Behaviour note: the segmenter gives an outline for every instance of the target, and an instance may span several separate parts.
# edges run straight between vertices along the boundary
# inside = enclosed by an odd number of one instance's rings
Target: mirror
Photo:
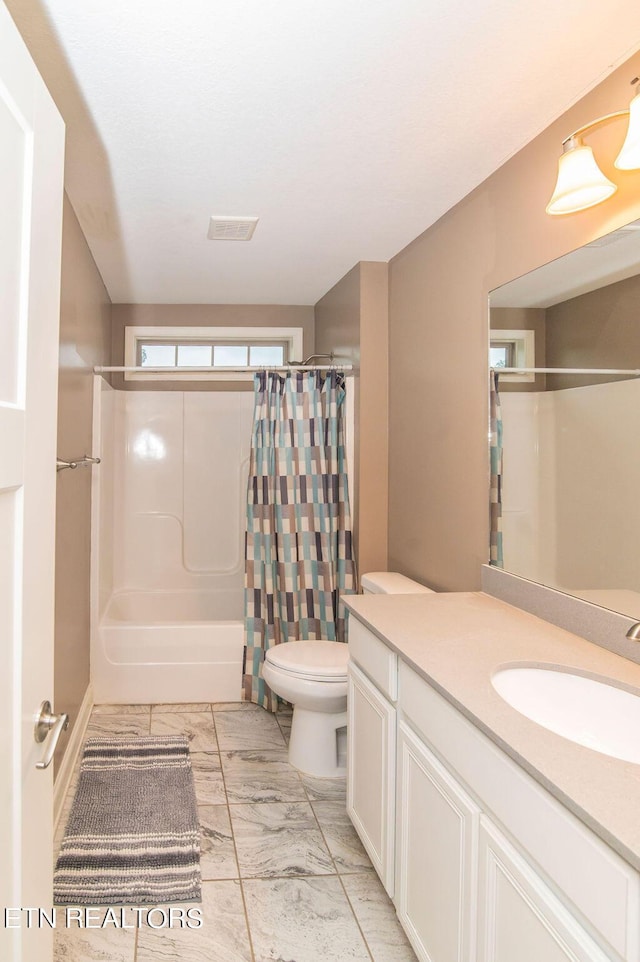
[[[490,333],[492,346],[490,364],[497,371],[503,435],[502,498],[503,569],[640,620],[640,376],[640,225],[639,220],[493,291],[490,296]],[[499,373],[501,367],[576,369],[582,373]],[[627,373],[594,373],[603,370]]]

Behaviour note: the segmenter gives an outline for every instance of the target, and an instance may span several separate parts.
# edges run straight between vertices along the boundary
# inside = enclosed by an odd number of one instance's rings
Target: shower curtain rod
[[[594,369],[572,368],[553,368],[499,367],[492,367],[489,369],[498,374],[523,374],[527,373],[540,374],[553,374],[600,375],[625,375],[640,376],[640,369]]]
[[[353,364],[349,363],[341,364],[334,363],[326,365],[316,365],[294,364],[284,365],[224,366],[216,367],[208,366],[198,367],[192,366],[188,367],[148,366],[94,366],[93,370],[95,374],[106,373],[151,373],[184,374],[207,373],[221,374],[230,373],[257,373],[261,371],[279,372],[300,371],[327,371],[331,370],[346,371],[353,371]]]

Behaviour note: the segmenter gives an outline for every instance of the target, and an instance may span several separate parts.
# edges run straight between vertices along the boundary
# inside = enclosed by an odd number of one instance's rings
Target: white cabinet
[[[480,810],[449,772],[403,722],[398,727],[398,761],[396,907],[398,916],[421,962],[472,962],[475,950],[475,912],[469,910],[475,903],[477,833]]]
[[[393,896],[394,878],[395,759],[396,709],[357,667],[351,664],[349,668],[348,707],[348,756],[347,811],[389,895]]]
[[[479,918],[477,962],[581,962],[607,962],[613,957],[604,953],[589,937],[567,909],[489,819],[482,816],[479,843]]]
[[[420,962],[640,962],[640,875],[390,648],[352,615],[350,629],[347,809],[388,893],[393,896],[398,915]]]
[[[555,892],[580,930],[601,945],[606,959],[640,962],[640,878],[637,872],[560,803],[409,666],[401,661],[399,670],[398,716],[415,732],[419,742],[426,743],[452,776],[476,801],[482,811],[518,848],[524,861],[546,889]]]

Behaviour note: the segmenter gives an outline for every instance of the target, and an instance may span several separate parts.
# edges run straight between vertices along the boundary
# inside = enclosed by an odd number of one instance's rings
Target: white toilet
[[[289,763],[304,773],[320,777],[340,777],[346,774],[347,674],[348,646],[342,643],[318,640],[285,642],[267,650],[262,670],[262,676],[273,692],[294,705],[289,752]],[[362,593],[406,594],[432,593],[430,589],[396,572],[376,572],[361,576]]]

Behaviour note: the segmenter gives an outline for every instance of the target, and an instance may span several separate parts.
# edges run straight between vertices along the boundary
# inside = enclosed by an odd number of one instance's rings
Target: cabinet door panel
[[[396,881],[396,905],[399,917],[419,958],[425,962],[471,962],[475,948],[475,897],[476,881],[475,856],[479,810],[453,777],[402,721],[398,730],[399,778],[396,837],[398,846]]]
[[[480,917],[478,962],[600,962],[610,961],[614,956],[605,954],[592,940],[541,879],[489,820],[482,816],[479,848],[480,856]]]
[[[395,736],[396,710],[355,666],[350,665],[349,672],[347,737],[348,747],[347,811],[389,895],[393,895],[394,882],[395,762]]]

